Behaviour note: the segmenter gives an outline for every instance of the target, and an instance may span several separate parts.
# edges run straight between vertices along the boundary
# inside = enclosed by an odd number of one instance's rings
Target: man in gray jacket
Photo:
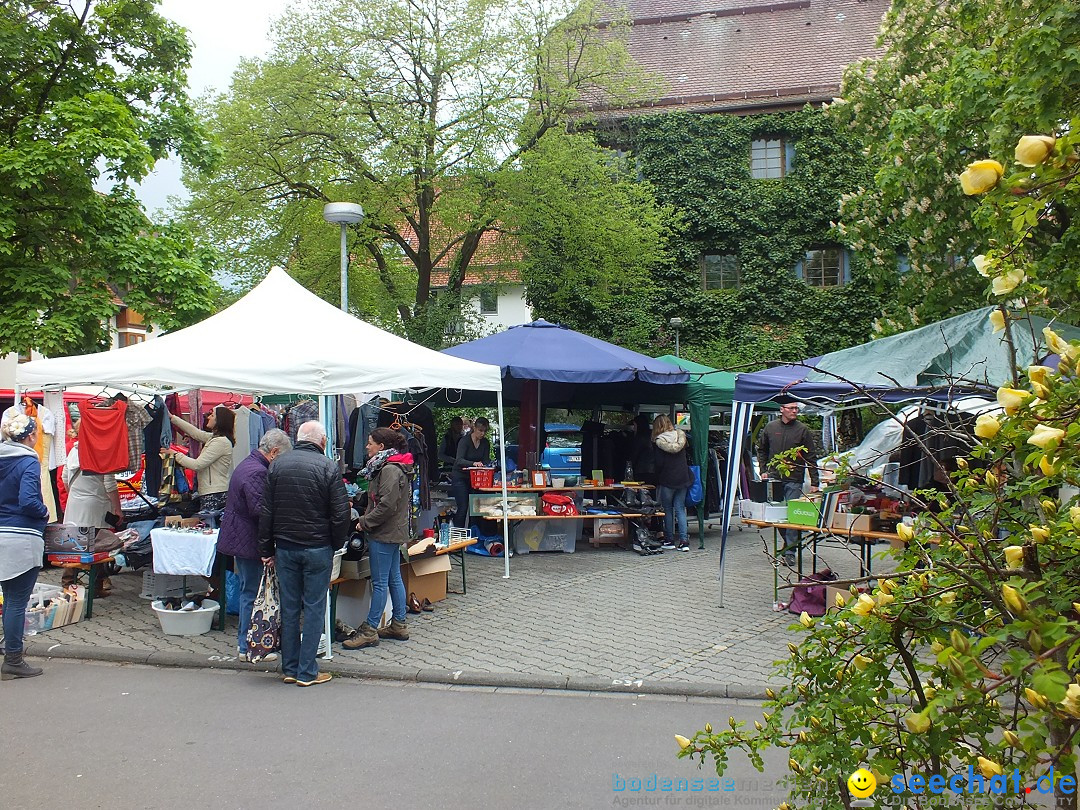
[[[816,492],[819,485],[818,458],[812,433],[806,425],[798,420],[799,404],[789,397],[776,400],[780,403],[780,417],[769,422],[761,432],[758,448],[758,459],[761,478],[766,481],[773,478],[783,482],[785,501],[802,498],[804,480],[808,471],[810,478],[810,492]],[[800,539],[798,530],[782,530],[784,539],[783,558],[790,567],[795,564]],[[794,459],[788,459],[789,471],[785,473],[774,460],[778,455],[797,448],[799,452]]]
[[[280,586],[282,629],[282,669],[285,683],[307,686],[325,683],[331,679],[330,673],[319,673],[316,658],[322,631],[334,551],[343,547],[347,539],[350,520],[350,510],[344,484],[337,465],[324,454],[327,438],[322,425],[314,420],[300,425],[294,450],[274,459],[268,469],[259,527],[259,549],[264,564],[275,565]],[[301,635],[301,612],[305,631]]]

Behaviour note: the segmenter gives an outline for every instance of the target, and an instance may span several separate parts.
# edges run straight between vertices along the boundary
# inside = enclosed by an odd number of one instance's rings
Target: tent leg
[[[704,503],[697,505],[698,532],[699,534],[699,550],[703,550],[705,548],[704,539],[705,521],[704,514]]]
[[[500,438],[499,445],[499,462],[501,473],[501,484],[502,506],[504,518],[501,522],[503,531],[504,578],[510,578],[509,559],[510,555],[509,532],[509,521],[505,518],[508,512],[506,460],[505,455],[506,441],[503,429],[504,419],[503,396],[501,388],[497,393],[497,430]]]

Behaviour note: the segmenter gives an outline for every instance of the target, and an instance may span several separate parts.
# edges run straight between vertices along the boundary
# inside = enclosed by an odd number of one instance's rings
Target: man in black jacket
[[[308,421],[299,427],[294,451],[275,458],[268,470],[259,528],[260,553],[265,564],[276,566],[281,598],[282,640],[282,667],[284,682],[306,687],[330,681],[330,673],[319,673],[316,660],[322,629],[334,552],[346,543],[350,519],[348,500],[338,466],[324,454],[327,438],[320,422]],[[301,637],[301,611],[308,630]]]
[[[780,417],[769,422],[761,432],[758,449],[759,472],[763,481],[772,478],[783,482],[785,501],[802,498],[805,475],[809,473],[812,493],[818,490],[819,480],[815,443],[809,428],[797,419],[799,411],[798,403],[789,396],[777,400],[780,404]],[[795,565],[797,549],[800,543],[800,532],[788,529],[781,532],[785,540],[783,554],[785,562],[790,566]],[[788,458],[789,470],[786,474],[773,460],[777,455],[799,448],[795,459]]]

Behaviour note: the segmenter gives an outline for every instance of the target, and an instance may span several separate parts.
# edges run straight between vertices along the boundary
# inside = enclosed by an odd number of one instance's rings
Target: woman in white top
[[[83,474],[80,468],[78,435],[82,420],[77,420],[70,431],[76,438],[76,442],[67,456],[62,476],[63,482],[68,494],[63,523],[98,529],[107,527],[106,515],[110,512],[118,516],[122,515],[115,477],[113,474]]]
[[[178,430],[203,443],[204,447],[196,459],[180,453],[172,453],[176,464],[184,468],[195,470],[198,475],[199,508],[210,512],[222,510],[226,507],[226,497],[232,470],[235,416],[231,410],[222,406],[216,406],[207,418],[206,424],[207,430],[202,430],[175,415],[170,416],[171,423]]]

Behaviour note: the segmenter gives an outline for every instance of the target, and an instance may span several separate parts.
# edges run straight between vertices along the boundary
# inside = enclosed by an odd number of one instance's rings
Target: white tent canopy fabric
[[[361,390],[436,388],[501,391],[501,368],[458,358],[419,346],[358,319],[334,307],[300,285],[279,268],[273,268],[261,283],[230,307],[193,326],[130,347],[89,355],[39,360],[17,366],[16,383],[21,389],[65,385],[127,385],[134,383],[155,388],[204,388],[241,393],[303,393],[317,395],[345,394]]]

